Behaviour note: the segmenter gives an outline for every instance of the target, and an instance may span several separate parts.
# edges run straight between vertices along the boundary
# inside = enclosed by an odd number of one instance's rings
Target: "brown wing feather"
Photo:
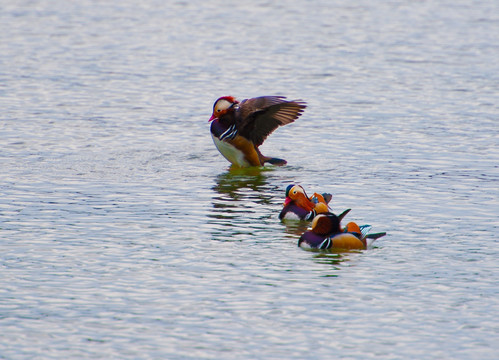
[[[239,108],[237,112],[236,119],[239,134],[251,140],[257,146],[261,145],[268,135],[270,135],[274,130],[280,126],[288,124],[297,119],[302,113],[306,106],[302,100],[288,101],[284,97],[278,96],[265,96],[244,100],[239,104]]]

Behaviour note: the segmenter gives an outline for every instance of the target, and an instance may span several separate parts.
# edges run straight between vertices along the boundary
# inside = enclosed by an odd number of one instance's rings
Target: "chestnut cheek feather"
[[[314,208],[315,204],[312,203],[305,195],[301,194],[300,194],[297,199],[297,202],[299,202],[300,206],[308,211],[312,211]]]

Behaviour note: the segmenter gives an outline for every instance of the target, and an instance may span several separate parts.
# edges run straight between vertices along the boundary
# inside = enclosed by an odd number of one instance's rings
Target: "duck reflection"
[[[243,189],[248,189],[257,194],[259,194],[261,189],[267,185],[267,174],[266,176],[267,169],[258,167],[251,167],[247,168],[230,168],[228,171],[217,176],[216,180],[216,184],[213,188],[222,198],[228,197],[233,200],[239,200],[248,195],[246,191],[240,191]],[[265,200],[264,196],[261,200]]]
[[[273,197],[271,189],[268,182],[268,175],[271,169],[254,167],[255,168],[231,169],[217,176],[215,185],[212,187],[214,194],[212,200],[213,211],[208,216],[208,222],[212,229],[212,236],[215,240],[224,241],[241,241],[248,238],[248,235],[255,236],[255,229],[261,231],[263,225],[272,220],[272,210],[270,207]]]
[[[345,264],[351,261],[351,253],[354,251],[319,251],[313,258],[314,262],[318,264],[327,265],[328,269],[333,270],[333,272],[329,273],[329,270],[322,276],[327,277],[338,277],[339,275],[338,271],[344,269]]]
[[[291,235],[297,239],[309,228],[310,224],[310,222],[304,221],[291,221],[287,220],[289,221],[282,221],[282,223],[285,227],[285,232],[290,235]]]

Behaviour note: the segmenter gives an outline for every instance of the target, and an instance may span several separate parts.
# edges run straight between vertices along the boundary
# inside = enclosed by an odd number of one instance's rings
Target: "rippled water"
[[[218,1],[64,2],[66,1],[0,1],[0,260],[0,359],[104,358],[109,359],[307,359],[356,358],[494,359],[499,351],[498,201],[499,167],[499,10],[497,1],[375,2],[310,1],[233,3]],[[264,154],[286,158],[289,166],[232,172],[211,141],[208,121],[215,98],[231,94],[241,99],[261,95],[283,95],[306,100],[310,106],[298,121],[275,132],[262,147]],[[347,219],[374,225],[374,231],[388,231],[370,251],[325,254],[303,251],[295,245],[306,224],[282,224],[277,220],[287,184],[300,183],[309,191],[331,191],[334,211],[353,208]]]

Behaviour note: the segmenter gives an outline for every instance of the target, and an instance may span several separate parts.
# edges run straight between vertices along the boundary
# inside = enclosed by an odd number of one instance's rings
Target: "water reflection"
[[[344,268],[345,264],[351,260],[348,254],[352,251],[329,251],[325,252],[321,250],[318,254],[313,257],[314,261],[319,264],[326,265],[330,266],[331,270],[334,270],[334,272],[324,275],[324,277],[335,277],[339,276],[338,270]]]
[[[310,222],[304,221],[292,221],[287,220],[289,221],[282,221],[282,223],[285,227],[285,231],[287,234],[300,237],[309,227],[310,226]]]
[[[336,277],[339,275],[336,271],[341,269],[340,264],[345,261],[346,261],[350,260],[341,254],[321,253],[313,257],[316,263],[321,264],[330,265],[332,270],[335,270],[333,273],[325,275],[325,277]]]
[[[269,168],[256,168],[235,169],[231,169],[217,176],[215,185],[211,188],[215,191],[212,200],[213,211],[208,216],[208,222],[211,226],[213,239],[221,241],[238,241],[248,237],[246,235],[257,236],[255,230],[261,230],[268,221],[272,220],[269,214],[271,202],[273,198],[268,181],[268,175],[271,170]]]
[[[216,184],[213,188],[222,198],[226,198],[227,196],[233,200],[240,200],[249,194],[246,192],[241,190],[249,189],[256,194],[260,193],[261,188],[267,185],[267,177],[266,172],[270,171],[269,169],[256,167],[250,167],[252,168],[235,169],[231,169],[221,174],[216,177]],[[264,201],[267,199],[263,198],[260,200]]]

